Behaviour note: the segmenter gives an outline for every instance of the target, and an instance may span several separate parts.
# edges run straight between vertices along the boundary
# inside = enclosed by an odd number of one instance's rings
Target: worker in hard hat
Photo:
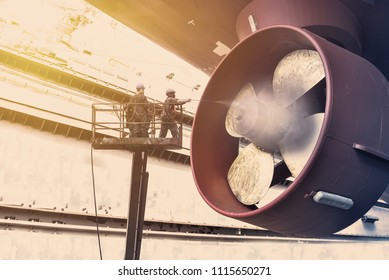
[[[130,131],[130,137],[134,137],[147,138],[149,137],[148,131],[150,126],[150,117],[149,113],[150,105],[147,99],[144,94],[145,86],[141,83],[136,84],[136,95],[131,97],[129,102],[124,107],[126,116],[127,126]]]
[[[176,99],[175,96],[175,90],[170,88],[166,90],[166,95],[167,97],[164,102],[163,110],[161,118],[162,123],[161,124],[161,128],[159,136],[161,138],[165,138],[167,134],[167,133],[169,129],[173,137],[177,137],[178,135],[178,126],[175,121],[174,118],[174,112],[176,105],[181,105],[191,101],[191,99],[181,100]]]

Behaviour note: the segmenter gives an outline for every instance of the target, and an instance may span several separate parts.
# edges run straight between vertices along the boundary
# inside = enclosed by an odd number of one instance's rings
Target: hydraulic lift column
[[[145,209],[149,174],[146,170],[147,164],[147,150],[135,150],[133,157],[131,184],[129,203],[129,209],[127,221],[126,247],[125,250],[125,260],[139,260],[141,246]]]

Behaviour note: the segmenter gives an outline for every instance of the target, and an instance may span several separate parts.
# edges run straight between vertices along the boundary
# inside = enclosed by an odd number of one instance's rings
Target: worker
[[[166,90],[166,95],[167,97],[164,102],[162,115],[161,118],[162,123],[161,124],[161,128],[159,136],[161,138],[165,138],[167,134],[167,133],[169,129],[173,137],[177,137],[178,135],[178,126],[175,121],[173,112],[174,112],[176,105],[181,105],[191,101],[191,99],[181,100],[176,99],[175,96],[175,90],[170,88]]]
[[[130,137],[145,138],[149,137],[148,131],[150,126],[150,105],[147,99],[144,94],[145,86],[141,83],[136,84],[136,95],[131,97],[130,96],[130,100],[124,107],[127,125],[130,131]]]

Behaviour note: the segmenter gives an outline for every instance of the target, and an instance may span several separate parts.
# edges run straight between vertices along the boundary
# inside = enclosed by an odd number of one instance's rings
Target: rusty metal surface
[[[0,141],[0,152],[3,159],[0,163],[0,181],[2,188],[0,199],[1,204],[19,206],[25,209],[38,209],[52,211],[59,214],[68,212],[82,214],[89,214],[94,213],[91,165],[91,143],[36,130],[26,126],[5,121],[1,121],[0,132],[7,137],[2,137]],[[145,220],[170,221],[185,223],[236,226],[244,226],[243,223],[222,217],[207,207],[200,197],[195,187],[189,165],[152,157],[148,158],[148,169],[150,173]],[[97,200],[98,214],[124,218],[127,216],[128,196],[130,187],[132,152],[123,150],[92,150]]]
[[[269,236],[261,236],[253,237],[220,235],[222,236],[209,236],[198,234],[161,232],[149,231],[144,234],[140,259],[146,260],[269,260],[389,260],[389,242],[384,240],[345,238],[320,239],[312,240],[303,239],[281,238]],[[13,228],[4,228],[0,224],[0,244],[2,248],[0,255],[0,260],[100,260],[96,234],[94,231],[86,232],[79,230],[72,233],[67,233],[60,230],[21,230]],[[104,234],[101,238],[103,260],[121,260],[124,253],[125,231],[115,232],[111,231]]]
[[[1,126],[2,135],[6,135],[0,142],[0,149],[3,159],[0,164],[0,182],[2,186],[0,214],[0,242],[1,248],[0,259],[98,259],[99,255],[93,206],[93,197],[90,169],[90,146],[86,142],[34,130],[20,125],[2,121]],[[313,240],[273,237],[277,234],[223,216],[210,209],[201,198],[195,188],[189,166],[168,161],[149,158],[150,181],[145,214],[146,223],[143,237],[141,259],[253,259],[257,258],[290,259],[387,259],[388,217],[389,213],[386,208],[376,209],[369,214],[380,218],[373,224],[365,224],[360,221],[343,231],[340,237],[335,236],[321,240]],[[132,153],[127,151],[102,151],[94,151],[94,160],[97,202],[104,259],[123,259],[125,243],[125,226],[129,188]],[[260,230],[248,237],[244,230]],[[356,236],[348,240],[349,235]],[[379,239],[365,239],[375,237]]]
[[[218,41],[231,48],[239,41],[235,33],[235,21],[240,11],[250,0],[239,0],[189,1],[171,0],[167,1],[157,0],[137,1],[127,0],[123,0],[112,2],[97,0],[89,0],[88,2],[99,9],[168,50],[183,58],[196,67],[209,74],[212,73],[222,58],[214,52]]]
[[[126,25],[163,47],[183,58],[205,72],[211,74],[224,57],[216,55],[214,50],[217,46],[217,42],[222,42],[231,49],[239,42],[236,32],[236,24],[239,14],[252,0],[189,0],[183,1],[177,0],[161,1],[149,0],[145,1],[119,0],[114,3],[101,0],[86,0],[91,4]],[[389,80],[389,58],[387,54],[389,43],[389,19],[387,15],[389,11],[389,2],[385,0],[368,1],[358,0],[342,0],[338,1],[330,1],[341,7],[335,13],[350,14],[344,7],[350,10],[361,27],[360,35],[363,39],[362,46],[362,55],[376,66]],[[281,1],[288,2],[283,11],[293,13],[295,7],[305,11],[306,6],[298,6],[304,1]],[[281,19],[264,9],[263,17],[274,20]],[[280,1],[263,1],[267,6],[276,7]],[[318,3],[322,6],[329,1],[305,1]],[[318,13],[318,19],[323,17]],[[299,11],[295,11],[297,16]]]

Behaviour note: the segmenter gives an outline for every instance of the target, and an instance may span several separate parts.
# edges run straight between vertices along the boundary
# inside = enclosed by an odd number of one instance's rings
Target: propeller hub
[[[231,111],[232,118],[231,119],[233,130],[242,137],[245,137],[258,147],[267,152],[278,152],[278,142],[285,133],[289,123],[293,121],[294,117],[290,113],[275,105],[258,100],[255,98],[250,98],[232,106]]]

